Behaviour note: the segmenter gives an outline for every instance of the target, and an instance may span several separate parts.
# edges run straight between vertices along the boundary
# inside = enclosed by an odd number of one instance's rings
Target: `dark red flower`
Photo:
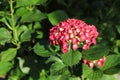
[[[89,49],[90,45],[92,44],[96,44],[96,39],[98,35],[98,33],[96,27],[93,25],[89,25],[84,22],[84,21],[76,19],[68,19],[65,21],[61,21],[63,22],[57,23],[59,24],[55,26],[50,29],[50,35],[49,37],[51,46],[52,45],[60,45],[62,49],[61,49],[63,53],[67,53],[68,49],[70,45],[68,44],[70,43],[72,44],[72,48],[73,50],[77,50],[79,48],[78,44],[83,44],[83,50],[85,50]]]
[[[100,67],[102,67],[104,64],[106,60],[106,57],[104,55],[101,59],[97,60],[90,61],[85,59],[83,61],[84,64],[87,64],[90,68],[94,68],[94,66],[95,64],[99,66]]]

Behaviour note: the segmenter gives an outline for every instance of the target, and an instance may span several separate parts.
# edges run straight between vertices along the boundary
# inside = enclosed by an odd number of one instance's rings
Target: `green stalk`
[[[18,47],[16,48],[20,47],[20,45],[18,41],[17,30],[15,29],[15,25],[14,14],[13,1],[14,0],[10,0],[9,2],[10,6],[10,10],[11,18],[11,26],[13,33],[13,40],[14,38],[13,44],[14,44]]]
[[[15,27],[14,18],[14,11],[13,6],[13,2],[14,1],[10,0],[10,6],[11,18],[12,24],[11,25],[13,29]]]
[[[13,29],[11,27],[6,21],[5,25],[11,30]]]
[[[85,80],[84,76],[82,74],[81,76],[81,80]]]

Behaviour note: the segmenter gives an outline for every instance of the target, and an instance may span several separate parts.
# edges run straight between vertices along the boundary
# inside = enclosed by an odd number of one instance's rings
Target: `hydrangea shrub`
[[[67,0],[69,1],[61,0],[5,0],[0,0],[0,80],[116,80],[113,75],[120,71],[120,50],[119,52],[120,43],[119,34],[120,36],[119,11],[119,6],[114,4],[119,3],[119,0],[111,1],[110,0],[104,1],[100,1],[90,0],[91,4],[89,6],[89,1],[85,0],[80,0],[79,2],[76,0]],[[105,5],[101,5],[101,3],[104,4]]]

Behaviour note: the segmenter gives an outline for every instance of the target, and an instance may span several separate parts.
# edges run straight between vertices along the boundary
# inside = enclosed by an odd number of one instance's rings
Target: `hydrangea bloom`
[[[55,26],[50,29],[50,35],[49,37],[51,46],[52,45],[60,45],[61,49],[63,53],[67,53],[68,51],[69,45],[70,47],[69,43],[73,44],[72,45],[72,48],[74,51],[79,48],[79,44],[81,44],[82,42],[83,46],[83,50],[85,50],[89,49],[90,45],[92,44],[96,44],[96,39],[98,35],[98,33],[96,27],[93,25],[89,25],[84,22],[84,21],[76,19],[66,19],[68,20],[58,23],[59,24]]]
[[[83,63],[89,65],[89,67],[93,68],[95,64],[99,66],[100,67],[102,67],[106,59],[106,57],[104,55],[101,59],[97,60],[89,61],[85,59],[84,58]]]

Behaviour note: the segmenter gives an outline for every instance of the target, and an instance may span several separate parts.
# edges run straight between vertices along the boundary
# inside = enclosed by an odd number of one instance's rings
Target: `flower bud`
[[[94,63],[92,62],[89,63],[90,68],[93,68],[94,67]]]
[[[74,51],[78,48],[78,44],[73,44],[72,47]]]
[[[103,66],[103,61],[98,61],[97,64],[100,68],[101,67]]]

